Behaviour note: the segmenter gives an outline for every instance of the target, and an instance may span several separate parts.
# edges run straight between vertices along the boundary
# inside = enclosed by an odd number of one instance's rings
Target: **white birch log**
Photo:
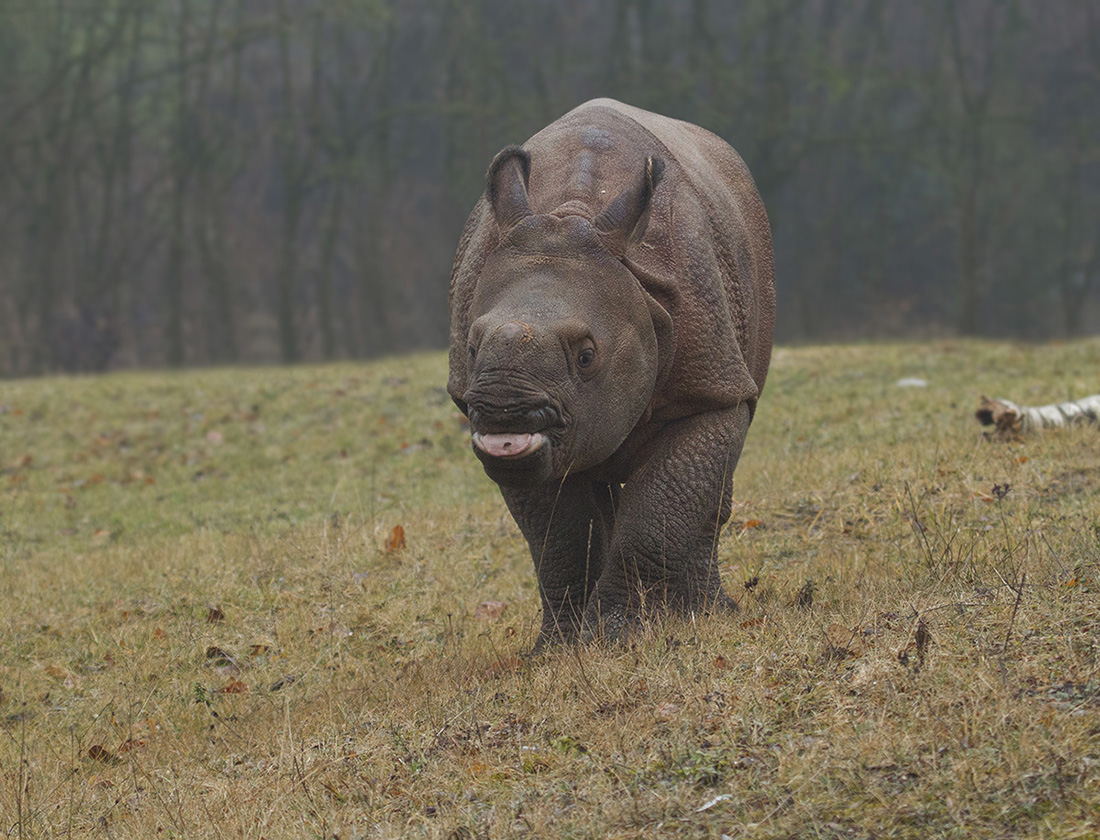
[[[992,399],[982,396],[980,406],[975,415],[983,425],[995,425],[998,437],[1014,438],[1041,429],[1062,427],[1079,423],[1100,423],[1100,395],[1093,395],[1084,399],[1035,407],[1022,406],[1004,398]]]

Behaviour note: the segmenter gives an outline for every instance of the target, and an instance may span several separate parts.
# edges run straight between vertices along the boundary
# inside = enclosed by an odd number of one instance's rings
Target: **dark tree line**
[[[943,333],[1037,336],[1082,333],[1100,322],[1095,288],[1100,281],[1100,6],[1088,0],[524,0],[7,0],[0,2],[0,374],[13,375],[110,367],[365,357],[444,343],[448,279],[453,248],[491,156],[588,98],[605,95],[702,124],[732,142],[750,165],[773,218],[782,341]]]

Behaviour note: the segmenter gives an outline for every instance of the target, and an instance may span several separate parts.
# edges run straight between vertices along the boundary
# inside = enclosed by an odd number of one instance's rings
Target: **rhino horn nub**
[[[628,242],[639,240],[645,232],[651,198],[663,175],[665,164],[661,158],[651,156],[646,159],[645,167],[633,184],[625,189],[609,203],[596,219],[594,224],[609,249],[618,256],[622,255]]]
[[[512,145],[505,148],[496,155],[486,174],[488,198],[501,231],[505,231],[515,226],[521,220],[531,215],[527,192],[531,162],[530,154],[520,147]]]

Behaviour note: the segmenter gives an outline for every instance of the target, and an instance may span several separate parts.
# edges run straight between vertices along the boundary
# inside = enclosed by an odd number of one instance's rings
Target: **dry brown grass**
[[[735,482],[737,508],[720,550],[727,587],[743,606],[737,616],[667,622],[624,647],[571,649],[523,660],[538,625],[538,601],[527,552],[496,493],[466,449],[465,433],[440,388],[446,362],[435,354],[365,366],[133,375],[4,383],[0,390],[0,832],[14,837],[723,837],[1096,837],[1100,831],[1100,454],[1095,429],[1070,429],[1010,445],[984,443],[971,413],[981,391],[1037,403],[1100,392],[1100,342],[1032,347],[958,342],[780,350]],[[902,376],[924,376],[928,388],[898,388]]]

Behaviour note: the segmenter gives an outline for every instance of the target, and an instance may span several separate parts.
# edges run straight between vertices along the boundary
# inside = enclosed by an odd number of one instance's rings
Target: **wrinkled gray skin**
[[[773,257],[767,215],[743,161],[725,142],[703,129],[605,99],[585,103],[535,135],[522,147],[508,147],[495,158],[487,175],[487,191],[468,219],[454,262],[450,292],[450,395],[470,419],[474,451],[499,489],[530,547],[538,578],[544,616],[536,650],[553,643],[620,637],[651,611],[704,612],[736,606],[722,590],[715,559],[718,534],[731,513],[731,479],[769,367],[774,321]]]

